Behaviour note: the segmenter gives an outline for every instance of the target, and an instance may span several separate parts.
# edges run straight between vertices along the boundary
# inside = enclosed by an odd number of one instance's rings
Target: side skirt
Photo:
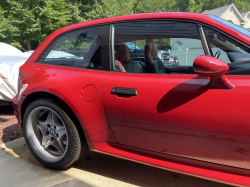
[[[250,172],[249,170],[231,167],[216,164],[200,161],[189,159],[171,155],[159,153],[141,149],[136,148],[113,143],[101,142],[89,142],[88,140],[88,144],[90,151],[104,154],[115,157],[128,160],[147,165],[166,170],[178,173],[200,178],[221,183],[231,185],[250,186]]]

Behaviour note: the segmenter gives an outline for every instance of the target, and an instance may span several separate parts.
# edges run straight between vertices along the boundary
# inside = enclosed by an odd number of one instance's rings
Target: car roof
[[[149,19],[173,19],[186,20],[190,20],[199,22],[214,26],[225,32],[231,32],[234,37],[239,37],[239,33],[244,39],[242,39],[243,43],[245,41],[245,37],[244,35],[219,22],[212,19],[209,15],[197,13],[179,12],[161,12],[159,13],[153,13],[137,14],[121,16],[113,17],[98,19],[90,21],[83,22],[68,26],[60,29],[51,34],[48,38],[51,37],[51,39],[65,32],[75,29],[88,26],[98,25],[108,23],[124,21],[140,20]],[[250,40],[249,43],[250,45]]]
[[[171,18],[176,19],[183,19],[196,20],[196,19],[200,21],[203,17],[204,20],[213,20],[209,15],[197,13],[177,12],[161,12],[157,13],[152,13],[136,14],[120,16],[105,18],[98,19],[84,22],[79,23],[62,28],[63,30],[72,29],[72,27],[78,27],[94,25],[98,24],[102,24],[111,22],[124,21],[136,20],[151,19]]]

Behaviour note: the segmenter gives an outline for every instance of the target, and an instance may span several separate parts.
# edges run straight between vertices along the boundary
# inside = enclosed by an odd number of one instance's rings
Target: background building
[[[202,12],[203,14],[214,15],[228,21],[244,28],[250,30],[250,11],[246,12],[240,13],[237,8],[232,2],[231,4],[220,7]]]

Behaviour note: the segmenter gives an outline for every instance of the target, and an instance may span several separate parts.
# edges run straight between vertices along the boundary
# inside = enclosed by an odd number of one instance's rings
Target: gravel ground
[[[11,104],[7,103],[0,103],[0,144],[8,142],[16,139],[22,137],[22,129],[19,125],[15,116],[14,115],[13,110]]]

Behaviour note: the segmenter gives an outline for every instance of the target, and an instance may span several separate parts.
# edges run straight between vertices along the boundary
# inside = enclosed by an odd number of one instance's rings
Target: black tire
[[[51,99],[47,98],[43,98],[36,100],[29,104],[25,111],[23,121],[24,137],[27,145],[29,149],[32,154],[40,163],[49,168],[56,169],[62,169],[67,167],[71,165],[78,160],[84,155],[85,155],[88,150],[88,147],[84,134],[78,130],[76,125],[71,118],[65,111],[63,105]],[[67,150],[65,150],[63,154],[61,159],[57,161],[49,161],[45,159],[47,158],[43,159],[35,150],[35,145],[30,143],[30,139],[27,134],[29,134],[28,127],[30,127],[30,124],[27,128],[27,121],[29,116],[31,116],[30,113],[40,107],[45,107],[50,109],[56,113],[60,118],[63,122],[66,127],[67,135]],[[36,123],[35,125],[32,121],[32,126],[34,130]],[[46,152],[46,149],[42,150]],[[78,126],[78,128],[82,128],[80,127]],[[31,121],[33,120],[28,120]],[[35,137],[37,136],[32,136]]]

